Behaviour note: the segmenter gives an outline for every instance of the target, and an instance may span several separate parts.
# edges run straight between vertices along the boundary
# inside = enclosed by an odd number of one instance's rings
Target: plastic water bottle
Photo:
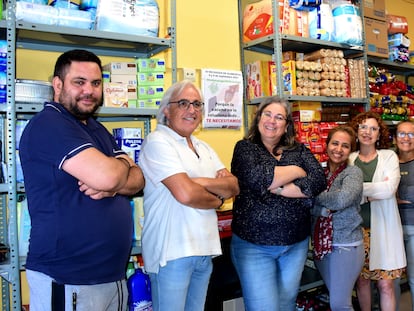
[[[149,276],[143,272],[141,268],[137,266],[134,274],[129,277],[127,281],[127,286],[129,294],[128,301],[128,311],[153,311],[152,304],[150,281]]]

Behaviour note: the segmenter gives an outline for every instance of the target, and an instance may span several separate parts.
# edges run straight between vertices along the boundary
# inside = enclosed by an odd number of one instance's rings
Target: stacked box
[[[388,39],[387,26],[387,22],[383,20],[378,20],[366,17],[364,18],[365,28],[365,32],[366,36],[365,40],[367,55],[379,57],[384,58],[388,58]]]
[[[403,33],[396,33],[392,34],[388,34],[389,57],[390,62],[391,61],[407,63],[410,59],[410,39]]]
[[[322,107],[321,102],[307,102],[297,101],[292,103],[292,116],[294,121],[297,122],[317,122],[321,121],[321,113]]]
[[[124,151],[134,160],[134,162],[138,164],[138,160],[141,147],[143,141],[142,134],[142,128],[113,128],[113,135],[117,143],[121,148]]]
[[[368,18],[385,21],[386,19],[386,9],[385,0],[363,0],[363,3],[364,7],[363,9],[364,15],[367,19]]]
[[[136,74],[137,70],[137,64],[133,62],[112,62],[103,66],[103,70],[105,71],[109,71],[111,75],[114,74],[132,74],[132,75]]]
[[[256,61],[246,65],[246,69],[247,83],[246,90],[247,98],[251,100],[251,99],[273,95],[273,91],[276,87],[269,82],[272,81],[272,76],[276,77],[275,76],[275,67],[274,62],[270,61]],[[276,79],[273,80],[276,81]]]
[[[290,60],[282,63],[282,67],[283,87],[284,94],[289,95],[296,95],[296,77],[295,60]]]
[[[128,107],[128,90],[127,85],[122,83],[104,82],[103,85],[103,104],[105,107],[126,108]]]
[[[242,27],[243,35],[243,41],[246,42],[260,38],[265,36],[272,35],[274,31],[273,27],[272,0],[262,0],[246,5],[243,14],[243,23]],[[279,20],[280,27],[279,32],[286,34],[305,37],[309,37],[309,28],[308,11],[300,11],[289,6],[289,0],[279,0],[277,3],[279,10]]]
[[[161,58],[138,58],[136,61],[137,67],[137,71],[136,75],[137,79],[137,108],[158,108],[163,95],[165,90],[165,73],[166,71],[165,60]]]
[[[104,106],[115,107],[127,107],[131,108],[136,107],[137,91],[137,79],[136,74],[137,70],[137,66],[135,62],[111,62],[103,66],[104,80],[104,87],[113,86],[116,84],[120,84],[122,89],[126,90],[126,94],[127,104],[122,103],[114,102],[113,96],[110,95],[104,92]],[[120,94],[121,93],[116,93],[116,97],[124,99]],[[109,75],[109,80],[110,84],[106,83]]]
[[[110,81],[114,83],[120,83],[126,85],[127,89],[128,106],[129,108],[136,107],[137,93],[137,79],[136,74],[111,74],[110,77]]]

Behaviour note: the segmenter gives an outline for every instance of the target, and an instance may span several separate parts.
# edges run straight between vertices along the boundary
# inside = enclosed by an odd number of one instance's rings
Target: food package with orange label
[[[387,14],[386,17],[387,22],[388,26],[387,31],[388,35],[400,33],[403,34],[407,34],[408,32],[408,22],[406,17],[404,16],[400,16]]]
[[[321,137],[320,133],[319,122],[294,122],[295,127],[296,131],[296,136],[298,141],[306,145],[310,149],[312,153],[324,153],[324,143]]]
[[[244,10],[243,17],[243,41],[246,42],[257,39],[261,37],[273,34],[273,25],[272,4],[272,0],[260,0],[262,1],[255,2],[246,6]],[[283,8],[283,0],[281,6],[279,2],[279,13],[280,19],[282,18]],[[282,24],[282,21],[279,23]]]

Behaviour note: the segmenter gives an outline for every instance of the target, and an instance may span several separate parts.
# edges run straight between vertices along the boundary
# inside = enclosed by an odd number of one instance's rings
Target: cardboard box
[[[166,71],[166,67],[165,60],[161,58],[138,58],[136,61],[138,72],[164,72]]]
[[[111,82],[122,83],[129,85],[133,85],[136,86],[137,84],[137,78],[136,74],[111,74],[110,79]]]
[[[137,89],[137,98],[138,100],[143,99],[157,99],[162,97],[164,92],[164,86],[138,86]]]
[[[134,162],[138,164],[138,160],[141,147],[143,140],[143,138],[118,138],[116,139],[115,139],[117,143],[122,150],[127,153],[130,158],[134,160]]]
[[[257,61],[252,63],[245,65],[246,70],[247,84],[246,88],[247,92],[247,98],[250,100],[256,98],[268,96],[272,95],[271,87],[271,73],[272,69],[271,67],[273,63],[272,61]]]
[[[165,74],[164,72],[138,72],[137,75],[137,82],[139,86],[158,85],[162,85],[164,84]]]
[[[136,75],[137,71],[137,64],[133,62],[111,62],[111,63],[104,65],[103,68],[104,71],[108,71],[112,74],[129,74]]]
[[[282,67],[283,85],[284,94],[291,95],[296,95],[296,67],[295,62],[294,60],[290,60],[282,63]]]
[[[297,101],[299,102],[293,102],[292,105],[292,116],[294,121],[297,122],[317,122],[321,121],[321,114],[322,106],[320,102],[303,102]]]
[[[366,38],[366,50],[368,55],[373,56],[384,58],[388,58],[388,43],[387,24],[386,22],[370,18],[364,18]]]
[[[138,163],[139,154],[143,140],[142,135],[142,128],[113,128],[113,135],[116,141],[120,148],[124,151],[133,159],[135,163]]]
[[[401,46],[409,48],[410,46],[410,39],[405,35],[401,33],[396,33],[398,34],[389,35],[388,38],[388,43],[389,47],[399,47]]]
[[[154,98],[152,99],[138,99],[137,102],[137,108],[159,108],[161,102],[161,98]]]
[[[115,107],[119,108],[124,107],[128,107],[128,92],[127,85],[120,83],[105,82],[103,86],[103,95],[104,99],[103,102],[103,106],[110,107]]]
[[[135,138],[142,138],[142,128],[138,127],[140,128],[124,127],[126,128],[114,128],[113,131],[112,129],[114,138],[118,139]]]
[[[385,21],[386,19],[385,0],[363,0],[364,7],[363,8],[364,16],[370,18],[372,18],[378,20]]]
[[[261,37],[273,34],[274,30],[273,29],[272,0],[262,0],[254,3],[249,4],[244,7],[242,27],[243,35],[243,41],[246,42],[257,39]],[[282,17],[282,9],[279,10],[280,20]]]

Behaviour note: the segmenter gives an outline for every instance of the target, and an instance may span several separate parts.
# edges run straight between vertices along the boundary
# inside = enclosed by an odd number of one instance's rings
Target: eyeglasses
[[[272,115],[272,113],[268,111],[266,111],[262,113],[262,117],[263,117],[270,120],[274,120],[276,122],[281,122],[286,121],[286,117],[282,116],[284,115],[278,114]]]
[[[380,128],[381,127],[369,126],[364,124],[360,124],[359,123],[358,128],[363,131],[378,132]]]
[[[194,110],[199,111],[203,108],[204,103],[200,101],[196,100],[192,102],[186,99],[179,99],[181,100],[169,102],[169,104],[177,104],[179,109],[184,110],[188,110],[191,104],[192,105],[193,105]]]
[[[409,139],[413,139],[414,137],[414,133],[412,132],[398,132],[396,133],[398,138],[405,138],[407,135]]]

